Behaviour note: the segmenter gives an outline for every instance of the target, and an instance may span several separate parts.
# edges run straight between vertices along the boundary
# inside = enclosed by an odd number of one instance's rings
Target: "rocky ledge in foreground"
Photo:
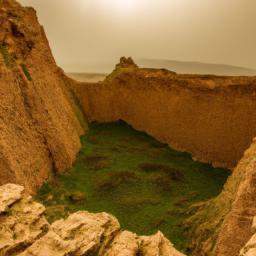
[[[70,255],[77,256],[82,255],[127,256],[147,255],[148,256],[185,256],[177,251],[161,232],[151,236],[139,236],[128,231],[122,231],[116,218],[106,213],[99,213],[95,214],[84,211],[81,211],[70,215],[66,220],[62,219],[55,222],[51,225],[48,223],[44,215],[45,207],[37,202],[33,201],[32,197],[23,195],[24,187],[14,184],[7,184],[0,187],[0,256],[12,255],[29,256],[59,256]]]

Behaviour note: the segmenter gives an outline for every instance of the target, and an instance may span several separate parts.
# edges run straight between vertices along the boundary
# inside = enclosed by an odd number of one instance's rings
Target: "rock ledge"
[[[45,207],[37,202],[33,201],[32,197],[27,197],[21,193],[25,189],[21,186],[13,184],[7,184],[0,187],[0,255],[3,256],[17,255],[22,256],[63,256],[67,255],[80,256],[90,255],[109,256],[135,256],[139,255],[144,256],[185,256],[174,248],[170,241],[168,241],[160,231],[156,234],[152,236],[139,236],[128,231],[121,230],[120,225],[115,217],[106,213],[91,213],[84,211],[77,212],[71,215],[65,220],[63,219],[55,221],[51,226],[47,221],[44,215]]]

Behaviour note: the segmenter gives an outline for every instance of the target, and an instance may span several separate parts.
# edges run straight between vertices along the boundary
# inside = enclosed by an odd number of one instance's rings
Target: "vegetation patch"
[[[116,216],[123,228],[141,235],[150,235],[160,230],[174,243],[177,249],[185,251],[185,246],[188,239],[185,232],[183,222],[192,215],[191,206],[195,204],[209,199],[219,194],[230,172],[222,169],[215,169],[209,165],[193,161],[189,154],[175,151],[160,143],[144,133],[137,132],[124,122],[108,124],[92,124],[87,135],[82,138],[82,148],[73,167],[67,173],[57,176],[51,184],[47,183],[42,186],[36,198],[47,206],[47,214],[49,221],[53,221],[61,217],[65,217],[69,213],[80,210],[86,210],[92,212],[108,212]]]
[[[14,64],[14,61],[10,54],[9,54],[7,46],[3,44],[0,44],[0,54],[1,54],[5,64],[7,68],[12,68]]]
[[[28,69],[26,65],[24,64],[22,64],[20,65],[24,74],[29,81],[32,81],[32,78]]]
[[[122,185],[127,186],[128,186],[131,184],[129,183],[137,180],[136,174],[132,172],[124,171],[116,171],[118,172],[108,173],[106,179],[99,181],[97,181],[96,185],[96,189],[100,194],[109,195],[105,193],[111,193],[116,189],[120,188]]]
[[[96,170],[107,168],[111,166],[111,164],[110,160],[106,157],[102,156],[97,156],[91,156],[85,157],[84,162],[88,167],[88,168]]]

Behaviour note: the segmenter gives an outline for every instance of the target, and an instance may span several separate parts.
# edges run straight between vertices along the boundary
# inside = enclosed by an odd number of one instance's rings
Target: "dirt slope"
[[[146,132],[162,142],[167,143],[176,149],[191,152],[193,156],[199,160],[212,163],[216,166],[233,168],[251,143],[252,139],[256,134],[256,119],[252,118],[256,109],[256,77],[226,77],[191,75],[180,75],[164,70],[142,69],[133,67],[119,67],[103,82],[95,84],[83,83],[77,84],[75,89],[86,114],[91,121],[110,122],[121,119],[127,122],[136,129]]]
[[[84,132],[76,117],[66,89],[67,81],[61,70],[57,67],[52,55],[43,29],[38,22],[35,11],[31,8],[22,8],[17,2],[9,0],[2,0],[0,8],[0,120],[0,183],[13,182],[25,185],[28,192],[34,192],[52,172],[60,172],[71,166],[80,147],[79,136]]]

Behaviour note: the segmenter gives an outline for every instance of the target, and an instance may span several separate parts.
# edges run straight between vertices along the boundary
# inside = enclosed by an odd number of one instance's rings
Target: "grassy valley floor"
[[[104,211],[112,214],[117,217],[122,227],[141,235],[150,235],[160,230],[173,242],[177,249],[183,250],[187,239],[181,224],[189,215],[189,207],[193,204],[214,197],[220,193],[229,174],[227,170],[213,168],[209,165],[193,161],[189,154],[175,151],[144,133],[136,131],[124,122],[105,124],[92,124],[87,135],[82,138],[82,148],[73,167],[67,173],[57,176],[51,183],[45,183],[35,198],[47,206],[47,215],[50,222],[58,218],[63,217],[72,212],[80,210],[87,210],[91,212],[100,212]]]

